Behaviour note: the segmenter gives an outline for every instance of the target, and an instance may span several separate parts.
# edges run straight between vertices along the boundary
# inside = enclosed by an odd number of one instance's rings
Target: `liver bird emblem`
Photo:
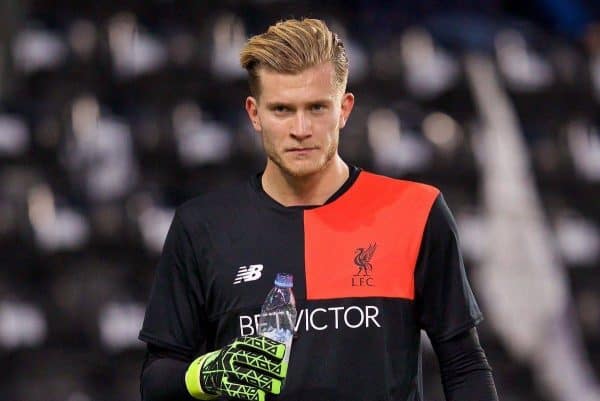
[[[354,262],[359,269],[356,275],[357,276],[361,275],[361,273],[366,276],[369,275],[372,271],[373,266],[370,262],[377,247],[376,243],[372,243],[374,244],[370,244],[368,248],[357,248],[355,252]]]

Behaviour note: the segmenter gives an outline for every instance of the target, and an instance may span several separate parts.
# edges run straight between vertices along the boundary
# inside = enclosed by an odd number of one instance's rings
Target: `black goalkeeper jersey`
[[[420,365],[420,330],[424,329],[433,340],[442,341],[476,325],[482,317],[467,280],[459,249],[455,223],[439,191],[431,186],[372,174],[352,167],[350,178],[324,205],[313,207],[284,207],[263,192],[258,175],[245,183],[191,200],[178,208],[163,249],[140,336],[141,340],[174,351],[190,359],[228,344],[236,337],[255,334],[260,309],[278,271],[292,273],[298,313],[297,334],[293,343],[288,373],[282,394],[274,399],[285,401],[422,401]]]

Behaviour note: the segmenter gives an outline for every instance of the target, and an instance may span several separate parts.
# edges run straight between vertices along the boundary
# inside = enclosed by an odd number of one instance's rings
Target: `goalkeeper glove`
[[[248,336],[237,338],[233,343],[218,350],[202,355],[190,364],[185,376],[185,380],[188,391],[194,398],[202,400],[211,400],[219,396],[226,396],[242,400],[257,401],[265,401],[265,393],[280,394],[283,380],[286,376],[288,364],[283,359],[286,348],[283,344],[262,336]]]

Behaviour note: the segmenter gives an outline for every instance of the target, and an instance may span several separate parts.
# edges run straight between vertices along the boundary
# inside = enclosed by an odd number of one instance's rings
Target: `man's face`
[[[248,97],[246,101],[246,109],[255,130],[260,133],[268,160],[267,168],[276,168],[286,175],[294,177],[306,177],[323,171],[337,153],[340,129],[343,128],[352,109],[354,98],[350,93],[343,94],[334,84],[335,72],[332,63],[325,63],[296,74],[283,74],[263,69],[259,70],[261,89],[259,98]]]

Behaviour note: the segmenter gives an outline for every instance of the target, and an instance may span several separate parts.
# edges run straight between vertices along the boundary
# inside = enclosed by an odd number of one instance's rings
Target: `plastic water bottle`
[[[284,356],[284,362],[288,363],[291,349],[291,345],[294,334],[297,316],[296,304],[293,292],[293,275],[285,273],[278,273],[274,282],[274,287],[270,290],[262,307],[258,327],[258,334],[282,343],[286,344],[286,352]]]

